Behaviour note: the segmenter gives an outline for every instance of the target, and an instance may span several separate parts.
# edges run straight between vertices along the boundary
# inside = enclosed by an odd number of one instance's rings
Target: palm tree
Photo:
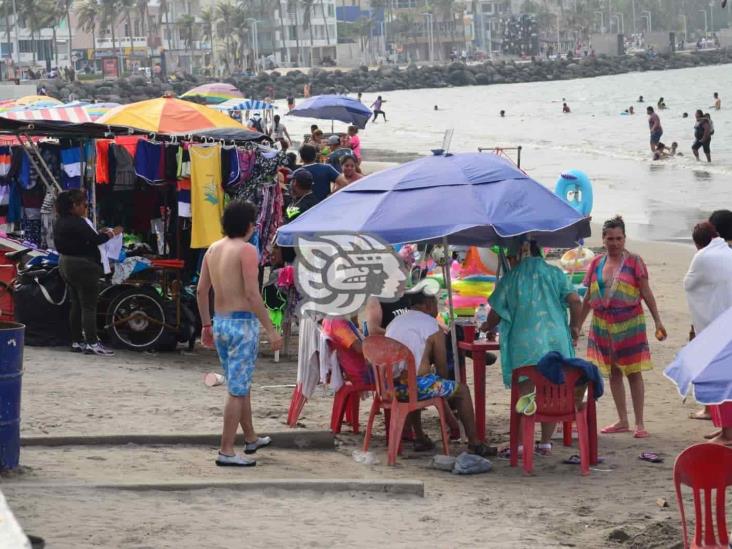
[[[101,26],[105,33],[107,28],[111,29],[112,44],[114,56],[118,58],[118,52],[116,38],[116,27],[118,20],[117,0],[100,0],[101,4]]]
[[[137,11],[140,22],[140,36],[147,36],[146,29],[146,23],[149,31],[149,13],[148,8],[149,0],[135,0],[135,7]]]
[[[227,72],[229,72],[231,67],[230,56],[232,52],[232,40],[234,29],[233,25],[236,8],[230,1],[222,1],[216,5],[218,18],[221,24],[217,26],[217,31],[220,37],[224,39],[225,45],[225,63],[227,68]]]
[[[77,26],[82,31],[91,33],[92,37],[92,45],[94,60],[94,65],[96,69],[96,31],[99,18],[101,14],[101,8],[97,0],[85,0],[76,8],[76,14],[78,19]]]
[[[210,44],[211,56],[210,64],[215,66],[215,54],[214,33],[214,29],[216,21],[216,16],[213,7],[210,6],[200,11],[202,38]]]
[[[309,30],[309,34],[310,40],[310,66],[313,66],[313,61],[314,39],[313,35],[312,22],[313,8],[315,0],[302,0],[303,4],[303,27]]]
[[[289,50],[286,44],[286,35],[284,21],[282,4],[282,0],[278,0],[277,10],[279,18],[280,26],[281,48],[281,59],[284,63],[286,57],[288,62],[290,61],[289,56]],[[286,10],[286,3],[285,8]]]
[[[368,46],[370,40],[373,23],[373,19],[365,17],[360,17],[353,25],[354,32],[358,36],[361,53],[364,64],[367,64],[368,60],[366,59],[365,52]]]
[[[190,50],[192,49],[194,32],[195,18],[190,15],[185,14],[180,16],[177,22],[180,30],[180,34],[186,48]]]
[[[131,16],[132,12],[136,5],[135,0],[117,0],[119,9],[124,13],[124,17],[126,21],[126,31],[127,37],[130,43],[130,57],[134,59],[134,49],[133,32]]]
[[[33,59],[35,65],[37,58],[37,49],[36,34],[51,24],[55,25],[55,15],[54,5],[51,0],[24,0],[19,7],[18,13],[19,17],[27,28],[31,31],[31,36]]]
[[[324,4],[324,0],[320,0],[320,5],[323,22],[325,30],[326,38],[326,42],[329,47],[330,45],[330,39],[329,35],[328,24],[326,16]],[[372,4],[373,6],[373,1]]]
[[[294,13],[295,17],[296,46],[297,52],[297,58],[298,66],[302,65],[302,52],[300,38],[300,28],[299,17],[298,0],[287,0],[287,7],[288,13]]]
[[[237,44],[236,55],[236,60],[239,67],[243,70],[249,67],[247,51],[249,49],[249,39],[250,35],[249,31],[248,20],[251,15],[246,5],[239,5],[234,8],[233,21],[233,34],[235,35]]]

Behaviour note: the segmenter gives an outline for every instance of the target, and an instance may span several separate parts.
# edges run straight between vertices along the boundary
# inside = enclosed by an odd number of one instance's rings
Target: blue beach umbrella
[[[358,100],[346,96],[334,95],[321,95],[308,98],[287,113],[286,115],[310,118],[330,120],[336,120],[353,125],[363,130],[372,114],[371,110]]]
[[[280,245],[293,245],[295,235],[312,235],[325,232],[343,231],[373,234],[392,244],[421,241],[462,245],[488,246],[502,244],[516,236],[530,234],[541,246],[572,247],[581,239],[590,235],[590,219],[581,214],[507,160],[495,155],[478,153],[461,153],[452,155],[423,157],[390,169],[375,173],[345,187],[279,230],[277,240]]]
[[[732,307],[711,323],[678,353],[675,359],[663,372],[666,377],[675,383],[682,397],[686,397],[692,389],[696,401],[705,405],[714,405],[732,401],[732,329]]]
[[[495,155],[478,153],[424,157],[390,169],[375,173],[349,185],[279,229],[276,241],[281,245],[293,245],[296,235],[309,236],[330,232],[366,233],[378,236],[390,244],[420,241],[442,243],[447,251],[448,244],[489,246],[503,243],[517,236],[529,234],[541,245],[573,247],[581,238],[590,236],[590,217],[585,217],[507,160]],[[448,296],[450,318],[454,317],[450,269],[446,268],[444,273]],[[450,324],[454,363],[458,364],[455,322]]]

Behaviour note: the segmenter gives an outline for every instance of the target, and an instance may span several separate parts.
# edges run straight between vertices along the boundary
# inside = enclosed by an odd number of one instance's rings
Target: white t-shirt
[[[396,316],[387,326],[385,335],[405,345],[413,354],[415,361],[415,366],[418,372],[425,349],[426,343],[428,338],[438,332],[440,329],[436,319],[423,312],[414,310],[409,310],[403,314]],[[400,373],[406,366],[402,365],[400,369]]]
[[[723,238],[717,237],[711,240],[709,245],[696,252],[692,260],[688,271],[684,279],[684,286],[695,332],[699,333],[720,315],[732,306],[732,250]]]
[[[283,139],[284,137],[284,132],[286,131],[286,127],[281,123],[277,124],[277,125],[273,124],[272,129],[272,137],[275,139]]]

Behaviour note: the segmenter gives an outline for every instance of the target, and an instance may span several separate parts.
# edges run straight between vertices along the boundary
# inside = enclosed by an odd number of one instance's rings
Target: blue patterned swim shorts
[[[226,379],[229,393],[234,396],[245,396],[249,394],[258,351],[259,333],[260,325],[259,321],[253,313],[246,311],[215,315],[213,322],[213,331],[214,341]]]
[[[453,396],[458,390],[458,385],[456,381],[442,378],[435,374],[430,374],[423,376],[417,376],[417,400],[425,400],[438,397],[449,398]],[[401,383],[395,385],[398,400],[403,401],[408,401],[407,383]],[[405,374],[402,381],[406,381],[406,376]]]

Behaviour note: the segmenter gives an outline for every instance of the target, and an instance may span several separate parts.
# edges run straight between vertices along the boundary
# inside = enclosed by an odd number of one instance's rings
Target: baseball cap
[[[303,168],[299,168],[292,173],[289,178],[291,181],[293,180],[300,184],[304,185],[306,187],[312,186],[313,182],[313,177],[310,171]]]
[[[328,139],[328,144],[331,145],[335,145],[340,143],[340,139],[339,136],[335,135],[331,135]]]
[[[425,278],[410,288],[405,291],[405,294],[411,295],[422,294],[429,296],[437,296],[440,292],[441,288],[439,282],[436,280],[428,278]]]

